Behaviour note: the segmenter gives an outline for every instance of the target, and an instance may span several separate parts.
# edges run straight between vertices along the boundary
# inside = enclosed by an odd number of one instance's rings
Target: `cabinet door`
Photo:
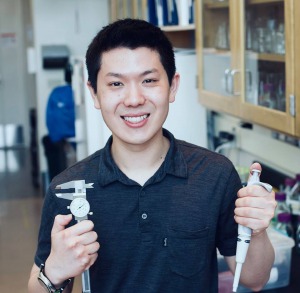
[[[243,39],[241,46],[244,52],[244,76],[242,82],[242,96],[241,117],[248,121],[260,124],[279,131],[294,134],[295,130],[294,84],[295,84],[293,57],[294,53],[293,41],[294,31],[293,21],[294,17],[293,0],[246,0],[241,12],[244,20],[245,28],[243,31]]]
[[[226,112],[234,115],[238,115],[241,96],[241,71],[242,59],[241,51],[239,46],[240,42],[241,27],[239,17],[236,17],[240,8],[241,2],[236,1],[203,0],[199,2],[198,12],[196,41],[199,64],[199,77],[200,99],[201,103],[209,108],[219,111]]]
[[[298,0],[202,0],[198,8],[197,33],[197,50],[199,58],[199,76],[200,100],[202,104],[214,110],[234,115],[246,121],[256,123],[278,131],[294,135],[296,134],[295,81],[295,47],[295,16],[300,14]]]

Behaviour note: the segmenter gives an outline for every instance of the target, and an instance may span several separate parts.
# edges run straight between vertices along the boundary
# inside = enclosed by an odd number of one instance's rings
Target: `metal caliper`
[[[86,189],[93,188],[93,183],[85,183],[85,180],[74,180],[76,181],[71,181],[57,185],[55,189],[75,189],[75,192],[67,193],[56,193],[56,197],[71,200],[71,204],[67,207],[71,212],[74,216],[76,221],[79,222],[88,219],[88,215],[94,214],[90,210],[90,205],[86,198]],[[88,269],[82,273],[82,285],[83,293],[91,293],[90,280],[90,275]]]

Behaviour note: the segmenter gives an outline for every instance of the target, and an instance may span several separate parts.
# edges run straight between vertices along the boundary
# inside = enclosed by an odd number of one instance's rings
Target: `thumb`
[[[258,162],[254,162],[250,167],[250,173],[253,169],[257,170],[262,171],[262,167],[261,166]]]
[[[57,215],[55,218],[51,233],[52,235],[61,231],[65,229],[65,226],[69,224],[72,219],[72,215],[70,214],[68,215]]]
[[[261,165],[258,163],[257,162],[253,163],[250,167],[250,169],[248,178],[248,182],[251,176],[252,176],[252,172],[253,170],[257,170],[261,172],[262,170]]]

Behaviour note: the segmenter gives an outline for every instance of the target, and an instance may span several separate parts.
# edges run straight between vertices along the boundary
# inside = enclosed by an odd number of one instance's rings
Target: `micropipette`
[[[236,255],[236,267],[234,277],[233,288],[233,292],[237,292],[242,266],[245,261],[251,238],[252,232],[250,228],[243,226],[239,224],[238,227],[238,233]],[[252,185],[259,185],[265,188],[268,192],[272,192],[272,186],[266,183],[262,183],[259,178],[261,171],[256,169],[253,169],[250,174],[250,177],[247,183],[247,186]]]

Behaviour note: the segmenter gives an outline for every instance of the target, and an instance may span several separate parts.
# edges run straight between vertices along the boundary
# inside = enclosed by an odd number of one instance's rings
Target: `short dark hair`
[[[90,44],[86,53],[86,63],[88,74],[88,80],[96,93],[97,89],[97,76],[101,66],[101,59],[103,53],[116,48],[123,47],[133,49],[144,47],[157,51],[160,57],[160,60],[167,74],[170,86],[176,71],[174,53],[172,44],[160,28],[144,20],[134,19],[127,18],[127,19],[118,20],[104,27],[99,31]]]

